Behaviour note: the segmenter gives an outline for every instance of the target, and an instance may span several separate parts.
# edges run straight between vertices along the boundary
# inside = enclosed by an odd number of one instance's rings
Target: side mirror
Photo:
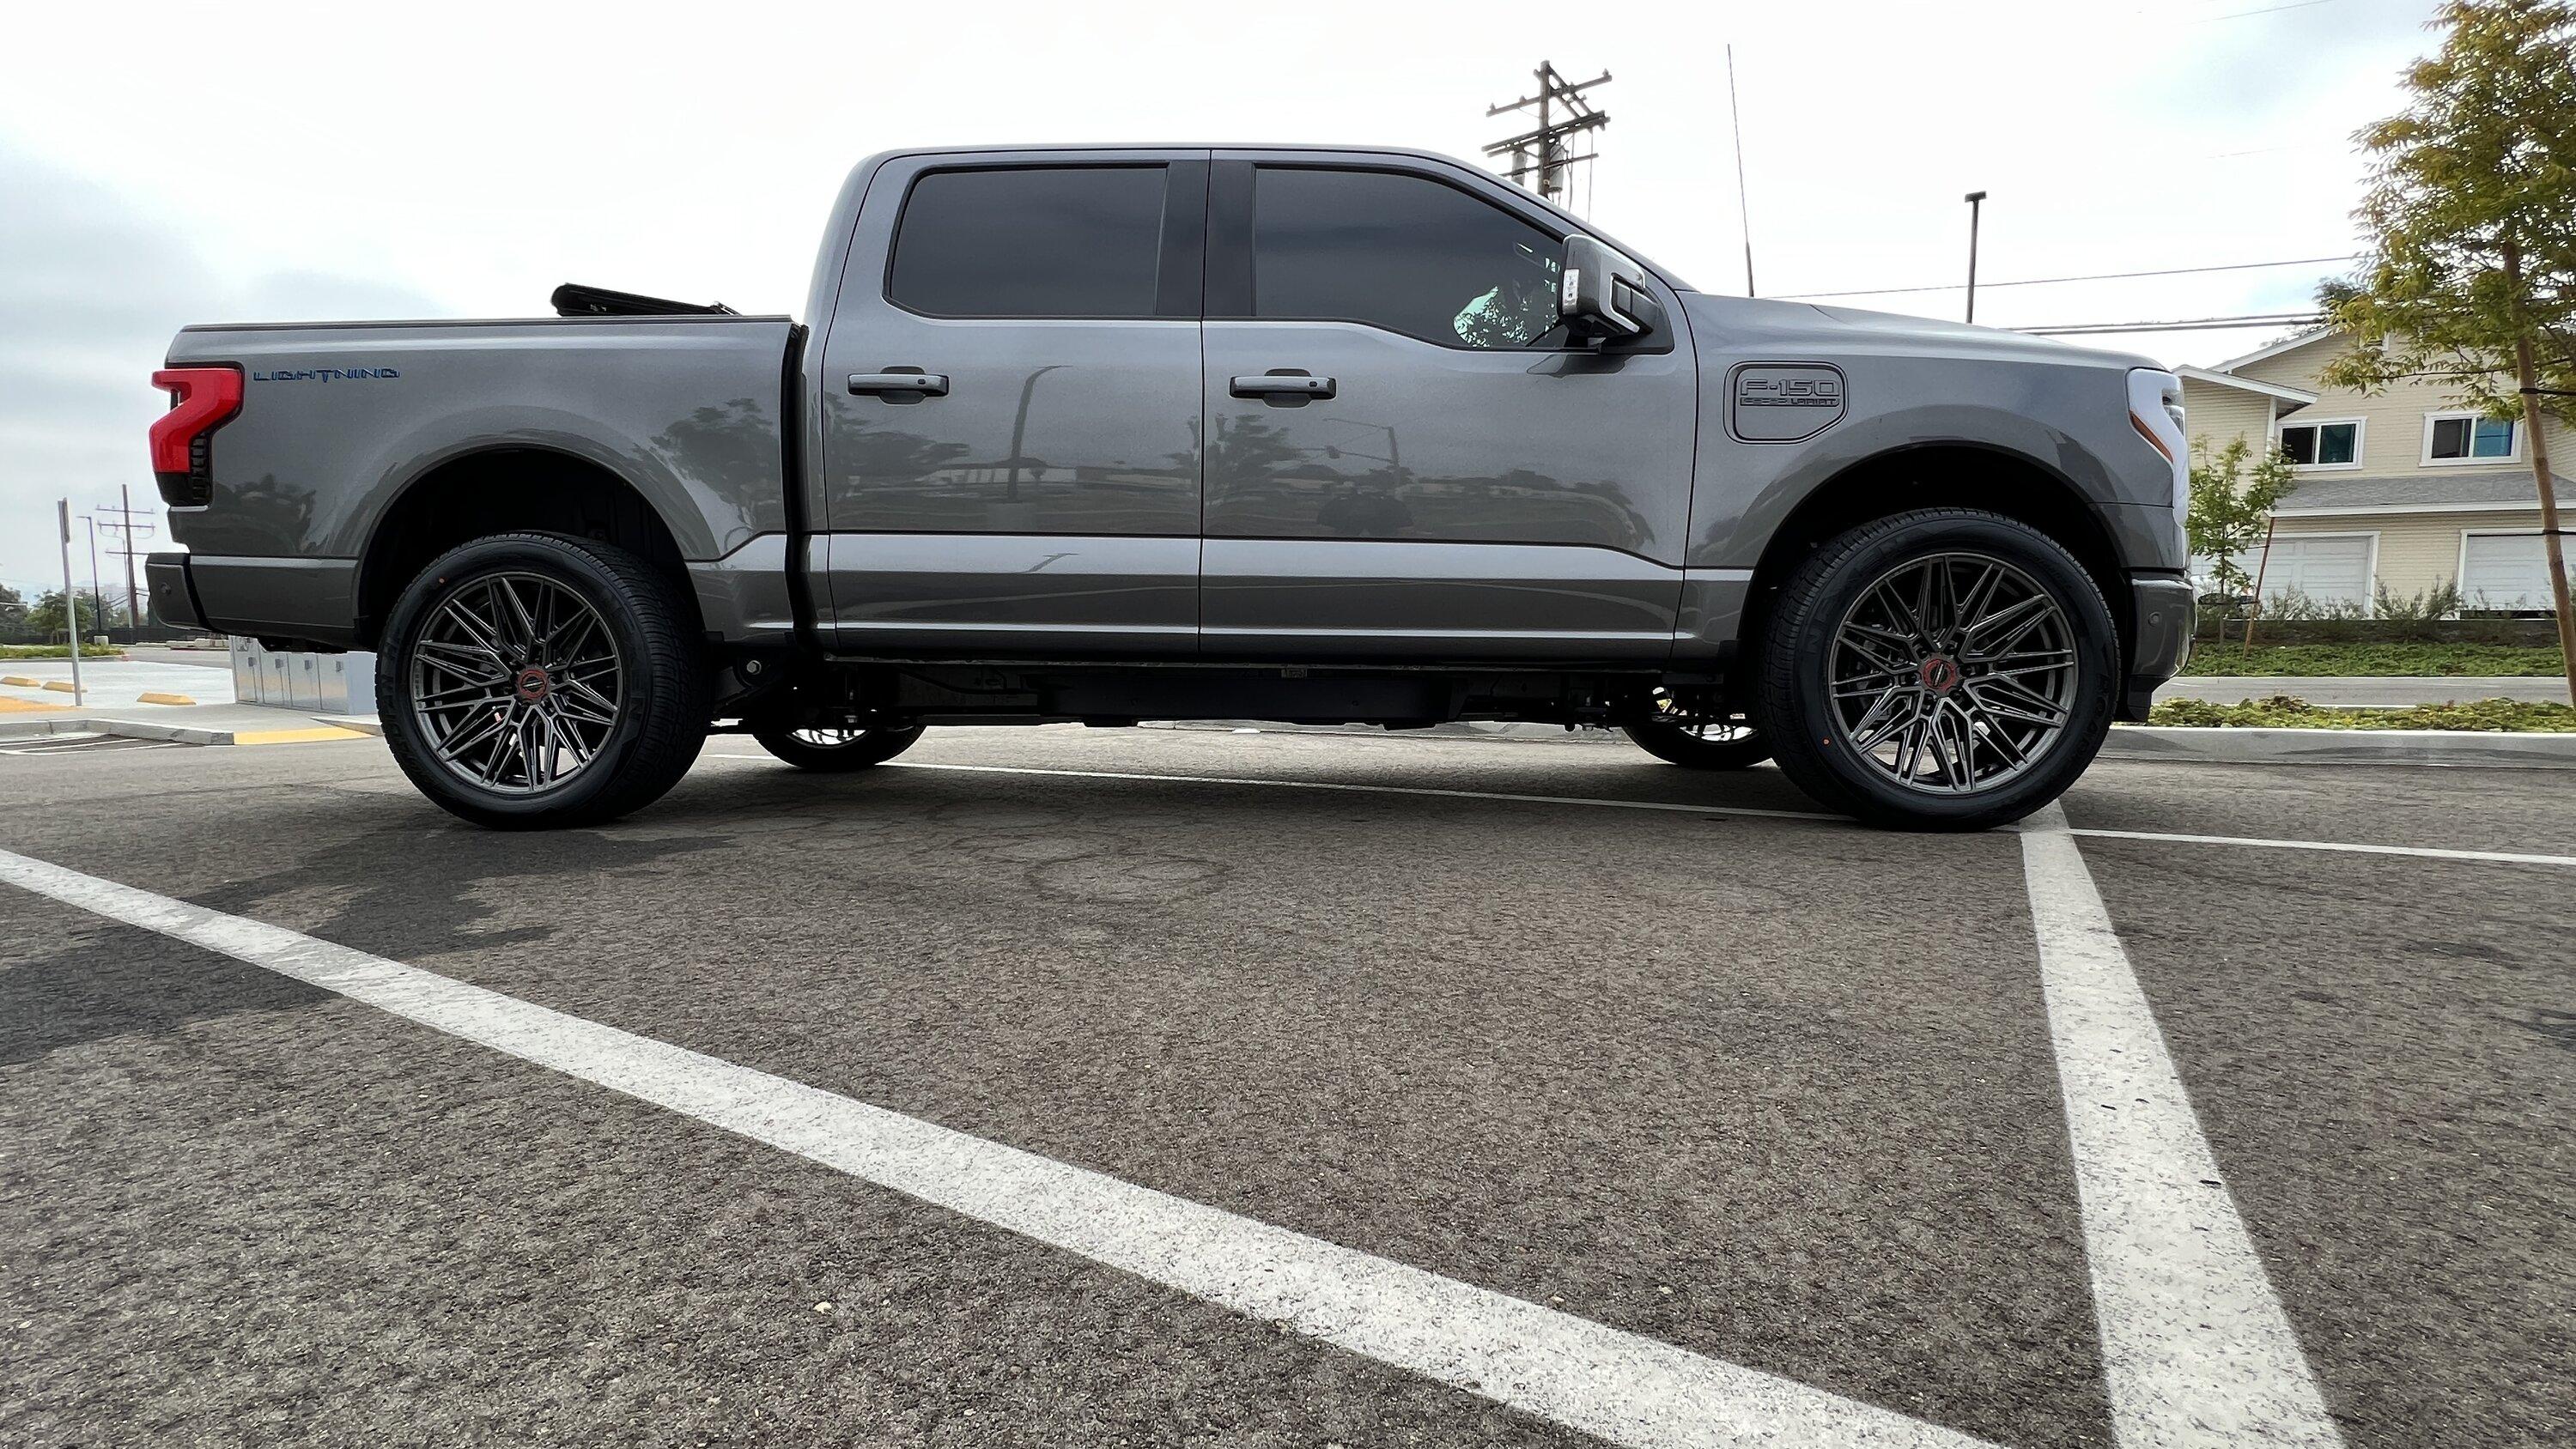
[[[1578,234],[1566,239],[1561,263],[1559,304],[1562,320],[1574,338],[1597,345],[1635,341],[1653,333],[1664,321],[1662,310],[1648,287],[1644,267],[1593,238]]]

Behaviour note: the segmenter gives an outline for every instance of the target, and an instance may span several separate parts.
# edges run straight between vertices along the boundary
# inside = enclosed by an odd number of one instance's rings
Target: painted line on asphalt
[[[874,1183],[1558,1424],[1630,1446],[1979,1446],[1985,1442],[1943,1427],[1418,1269],[255,920],[233,916],[0,850],[0,880],[91,913],[178,939],[375,1007],[427,1027],[671,1110]]]
[[[1242,786],[1464,799],[1533,804],[1566,805],[1850,824],[1846,817],[1822,813],[1684,803],[1535,795],[1436,788],[1247,777],[1225,777],[964,764],[897,760],[884,763],[883,768],[1150,782]],[[707,757],[777,763],[774,756],[709,751]]]
[[[2371,844],[2259,838],[2086,828],[2073,828],[2069,833],[2081,837],[2386,855],[2496,863],[2576,866],[2576,856]]]
[[[2115,1435],[2121,1449],[2164,1449],[2213,1444],[2334,1446],[2343,1443],[2202,1131],[2153,1014],[2059,805],[2053,803],[2024,823],[2021,840],[2046,1004],[2068,1124]]]

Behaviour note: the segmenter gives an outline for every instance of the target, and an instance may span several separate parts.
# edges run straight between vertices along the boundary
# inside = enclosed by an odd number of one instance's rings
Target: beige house
[[[2240,436],[2256,449],[2279,448],[2293,461],[2299,484],[2278,509],[2270,556],[2242,560],[2249,575],[2260,565],[2267,599],[2294,591],[2314,601],[2372,606],[2381,593],[2403,601],[2456,584],[2468,609],[2543,612],[2551,606],[2528,439],[2523,424],[2482,418],[2459,404],[2449,385],[2437,380],[2401,381],[2374,396],[2320,386],[2317,374],[2343,345],[2343,333],[2317,329],[2208,368],[2181,367],[2188,431],[2213,451]],[[2561,504],[2576,504],[2576,489],[2559,470],[2576,466],[2576,436],[2553,418],[2546,436]]]

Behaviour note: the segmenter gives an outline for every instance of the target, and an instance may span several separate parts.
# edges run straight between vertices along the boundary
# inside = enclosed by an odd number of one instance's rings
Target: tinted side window
[[[924,175],[914,183],[901,214],[887,287],[890,300],[920,312],[961,317],[1151,317],[1155,313],[1165,185],[1161,166],[943,171]]]
[[[1350,319],[1451,346],[1516,349],[1539,339],[1558,325],[1556,281],[1562,245],[1552,235],[1458,189],[1421,177],[1384,172],[1262,167],[1254,187],[1254,315],[1262,318]]]

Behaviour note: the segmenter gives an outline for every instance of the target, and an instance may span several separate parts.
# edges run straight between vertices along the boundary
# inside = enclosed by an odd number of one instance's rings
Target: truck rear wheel
[[[1761,711],[1779,765],[1818,802],[1871,823],[1913,829],[1976,830],[2017,820],[2057,798],[2090,763],[2108,732],[2116,697],[2120,654],[2115,626],[2097,585],[2066,549],[2028,525],[1992,512],[1944,508],[1911,512],[1864,524],[1823,543],[1793,573],[1776,601],[1762,644]]]
[[[1621,725],[1633,744],[1665,762],[1693,769],[1729,771],[1748,769],[1771,757],[1772,748],[1749,714],[1728,711],[1723,703],[1659,687],[1646,699],[1640,716]]]
[[[493,828],[544,828],[598,823],[630,813],[665,794],[693,764],[707,731],[710,681],[679,584],[626,551],[598,541],[516,532],[472,541],[433,561],[400,595],[383,631],[378,662],[378,699],[388,747],[405,774],[431,800],[461,818]]]
[[[754,740],[778,759],[804,770],[829,773],[853,771],[874,766],[897,756],[917,742],[923,732],[921,727],[854,729],[810,725],[762,724],[752,728]]]

